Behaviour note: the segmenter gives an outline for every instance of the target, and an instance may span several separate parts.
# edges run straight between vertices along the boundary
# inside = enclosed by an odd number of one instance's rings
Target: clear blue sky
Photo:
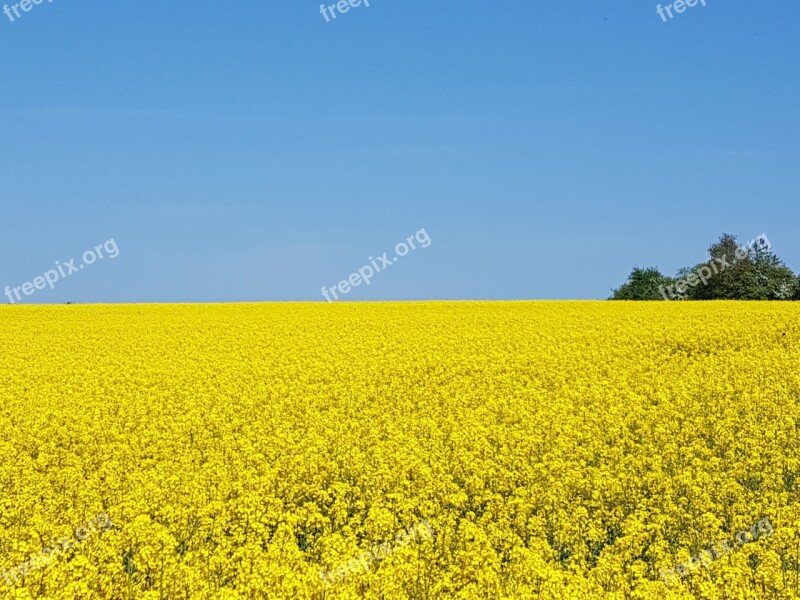
[[[433,241],[349,293],[346,300],[509,298],[605,298],[634,265],[657,266],[667,273],[702,260],[707,246],[725,231],[747,239],[766,232],[779,256],[800,271],[800,2],[709,0],[663,23],[652,0],[548,2],[526,0],[439,2],[372,0],[327,24],[314,0],[209,2],[204,0],[158,2],[46,0],[13,22],[0,13],[0,186],[2,255],[0,288],[17,286],[113,237],[121,253],[25,298],[24,303],[296,300],[321,300],[320,287],[331,286],[422,227]]]

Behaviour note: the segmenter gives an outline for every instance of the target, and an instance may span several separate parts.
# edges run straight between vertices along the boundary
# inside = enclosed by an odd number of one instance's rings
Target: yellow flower
[[[436,303],[0,307],[0,571],[0,597],[62,599],[206,598],[367,599],[525,599],[800,598],[800,305],[789,303],[442,302]],[[668,581],[661,576],[767,517],[775,530]],[[74,542],[69,549],[20,573],[19,567],[66,537]],[[112,525],[76,539],[76,531],[103,513]]]

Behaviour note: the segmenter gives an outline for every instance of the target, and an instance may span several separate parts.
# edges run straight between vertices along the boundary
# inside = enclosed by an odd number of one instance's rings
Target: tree
[[[610,299],[615,300],[660,300],[664,299],[661,290],[673,284],[672,278],[667,277],[660,273],[657,268],[650,268],[644,269],[635,267],[631,272],[626,283],[616,289],[612,290],[613,294]]]
[[[708,248],[709,258],[707,262],[680,269],[676,278],[665,277],[655,268],[642,269],[634,268],[625,284],[614,290],[611,300],[655,300],[659,299],[694,300],[726,299],[753,300],[800,300],[800,277],[796,276],[772,250],[769,240],[763,235],[742,246],[737,243],[736,237],[730,234],[724,234]]]
[[[713,272],[704,285],[697,285],[689,290],[689,299],[787,300],[792,298],[796,279],[795,275],[772,251],[771,245],[765,236],[761,236],[743,246],[738,246],[735,235],[723,234],[718,241],[710,246],[709,251],[710,260],[706,264]]]

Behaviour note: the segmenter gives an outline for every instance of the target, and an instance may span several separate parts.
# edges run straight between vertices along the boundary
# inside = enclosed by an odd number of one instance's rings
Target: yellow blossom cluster
[[[16,599],[414,599],[727,599],[800,598],[800,303],[435,302],[431,303],[29,306],[0,306],[0,571],[0,597]],[[771,532],[671,581],[660,577],[720,541],[768,519]],[[38,569],[16,569],[103,513],[113,525],[56,554]],[[422,523],[431,531],[398,544],[397,534]],[[361,567],[337,571],[366,555]]]

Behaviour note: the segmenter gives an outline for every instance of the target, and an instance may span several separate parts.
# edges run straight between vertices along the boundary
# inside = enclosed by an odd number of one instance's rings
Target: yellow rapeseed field
[[[176,305],[0,307],[0,596],[9,598],[102,599],[516,599],[800,598],[800,303],[443,302],[439,303]],[[703,550],[736,536],[744,531],[742,544],[695,561]]]

